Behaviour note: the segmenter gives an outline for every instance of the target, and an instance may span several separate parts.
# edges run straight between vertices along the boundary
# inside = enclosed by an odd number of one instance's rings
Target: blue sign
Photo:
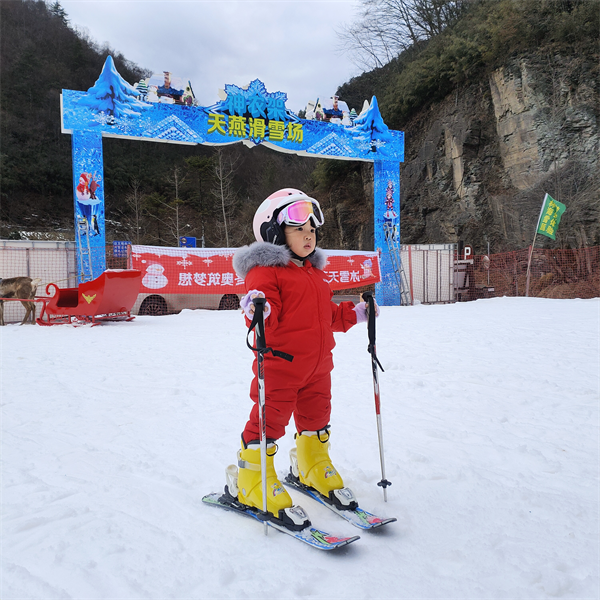
[[[179,246],[182,247],[192,248],[196,248],[196,237],[180,237],[179,240]]]
[[[113,257],[127,257],[127,248],[132,244],[128,241],[113,241]]]

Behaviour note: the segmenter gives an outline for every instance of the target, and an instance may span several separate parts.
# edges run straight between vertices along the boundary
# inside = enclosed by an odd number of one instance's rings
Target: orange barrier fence
[[[531,258],[528,295],[532,297],[559,298],[591,298],[600,296],[600,246],[575,249],[534,249]],[[475,256],[468,270],[470,278],[469,284],[462,300],[473,300],[478,298],[506,296],[525,296],[527,289],[527,271],[530,249],[485,256]]]

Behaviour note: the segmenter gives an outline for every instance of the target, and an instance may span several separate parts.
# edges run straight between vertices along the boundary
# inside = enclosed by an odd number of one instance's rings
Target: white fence
[[[455,279],[454,273],[456,258],[456,244],[418,244],[416,245],[401,245],[400,250],[402,264],[413,304],[422,303],[427,304],[456,302]]]
[[[22,241],[0,240],[0,278],[7,278],[19,276],[39,277],[42,281],[37,290],[37,296],[45,296],[45,288],[48,283],[56,283],[60,288],[77,287],[77,267],[75,242],[58,241]],[[400,250],[404,279],[408,287],[412,304],[421,303],[428,304],[456,302],[455,278],[456,244],[423,244],[421,245],[401,245]],[[19,302],[6,302],[4,306],[6,322],[19,322],[26,312]],[[198,296],[199,303],[196,308],[217,308],[221,296],[217,298],[215,307],[210,302],[211,296]],[[111,258],[110,268],[126,268],[125,259]],[[121,260],[123,264],[111,264],[116,260]]]
[[[37,289],[36,296],[45,296],[45,288],[48,283],[56,283],[60,288],[77,287],[76,242],[62,241],[44,241],[0,240],[0,278],[5,279],[21,276],[42,279],[41,283]],[[4,302],[4,317],[6,322],[14,322],[22,320],[25,314],[25,310],[20,302]]]

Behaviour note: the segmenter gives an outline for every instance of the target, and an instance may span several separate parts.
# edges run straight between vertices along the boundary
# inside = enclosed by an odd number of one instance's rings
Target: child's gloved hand
[[[355,306],[354,310],[357,316],[357,324],[360,323],[368,321],[368,305],[366,302],[362,302]],[[376,318],[379,316],[380,312],[379,308],[375,300],[374,301],[375,314]]]
[[[258,290],[251,290],[242,298],[240,302],[240,306],[248,319],[252,320],[255,311],[255,307],[253,303],[253,299],[259,297],[265,298],[265,294]],[[264,316],[265,321],[271,312],[271,307],[268,301],[265,303]]]

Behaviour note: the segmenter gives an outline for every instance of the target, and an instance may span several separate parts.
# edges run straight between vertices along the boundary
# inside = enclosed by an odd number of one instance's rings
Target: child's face
[[[286,243],[290,250],[297,255],[304,258],[310,254],[315,249],[316,243],[316,231],[311,222],[309,221],[301,226],[286,226],[285,231]]]

